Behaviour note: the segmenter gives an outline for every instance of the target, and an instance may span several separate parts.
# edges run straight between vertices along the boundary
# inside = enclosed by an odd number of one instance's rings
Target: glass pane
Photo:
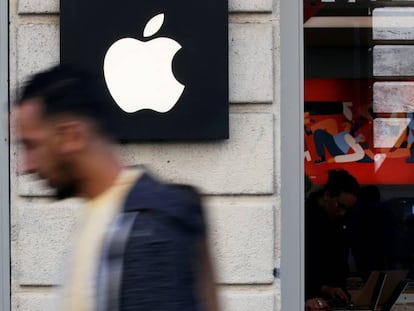
[[[414,303],[414,295],[406,292],[402,295],[403,284],[413,277],[414,263],[414,1],[350,0],[304,0],[304,70],[305,74],[304,87],[304,161],[306,182],[305,225],[305,299],[308,309],[348,307],[350,303],[372,309],[397,310],[408,300]]]

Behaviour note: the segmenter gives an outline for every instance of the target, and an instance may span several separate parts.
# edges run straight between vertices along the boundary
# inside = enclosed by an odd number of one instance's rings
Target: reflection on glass
[[[403,134],[407,127],[410,122],[410,118],[375,118],[373,132],[374,130],[374,148],[391,148],[395,146],[399,139]]]
[[[406,81],[380,81],[374,83],[373,88],[373,108],[374,112],[379,113],[394,113],[392,112],[410,113],[414,112],[414,82]]]
[[[406,78],[414,76],[414,46],[400,45],[375,45],[373,49],[373,75],[376,77],[385,77]]]
[[[414,8],[400,7],[384,7],[382,8],[376,8],[373,10],[372,17],[373,39],[376,40],[414,40]]]

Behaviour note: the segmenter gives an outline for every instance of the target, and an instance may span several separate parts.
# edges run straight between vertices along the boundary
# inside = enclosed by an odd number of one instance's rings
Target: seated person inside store
[[[323,188],[310,194],[305,204],[305,296],[306,300],[305,305],[307,310],[327,309],[336,302],[349,303],[350,297],[345,288],[347,275],[349,271],[348,264],[348,244],[346,236],[345,215],[356,204],[359,191],[359,184],[356,179],[345,170],[330,170],[327,181]]]

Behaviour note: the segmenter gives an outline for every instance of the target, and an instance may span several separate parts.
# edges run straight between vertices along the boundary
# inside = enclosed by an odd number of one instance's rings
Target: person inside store
[[[388,235],[387,220],[388,216],[381,203],[381,195],[378,186],[374,185],[365,185],[361,187],[357,204],[355,206],[349,214],[347,225],[349,236],[351,250],[355,265],[356,274],[366,282],[373,270],[387,270],[387,263],[385,243]]]
[[[57,198],[82,197],[85,201],[83,217],[76,235],[60,301],[53,310],[66,311],[118,310],[155,311],[183,310],[194,311],[198,310],[215,311],[219,308],[216,295],[213,268],[207,241],[205,219],[203,215],[200,196],[194,187],[187,185],[175,185],[163,182],[144,169],[125,167],[118,157],[116,145],[108,127],[108,113],[103,109],[102,90],[98,83],[86,73],[65,65],[58,65],[36,74],[28,81],[14,107],[13,113],[16,123],[16,138],[22,145],[22,164],[26,173],[35,173],[55,189]]]
[[[305,203],[305,310],[327,310],[331,304],[349,303],[350,297],[346,289],[346,279],[349,273],[348,260],[349,245],[346,232],[345,217],[352,207],[356,204],[360,187],[357,179],[345,170],[329,170],[326,184],[322,188],[311,193]]]

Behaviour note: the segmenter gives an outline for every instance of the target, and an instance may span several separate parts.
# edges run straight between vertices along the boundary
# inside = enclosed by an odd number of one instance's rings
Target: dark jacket
[[[111,227],[103,253],[98,280],[101,294],[98,310],[171,311],[200,311],[196,288],[196,264],[199,259],[194,249],[204,233],[205,227],[199,194],[190,186],[165,184],[153,179],[149,174],[144,174],[135,184],[126,199],[123,210]]]

